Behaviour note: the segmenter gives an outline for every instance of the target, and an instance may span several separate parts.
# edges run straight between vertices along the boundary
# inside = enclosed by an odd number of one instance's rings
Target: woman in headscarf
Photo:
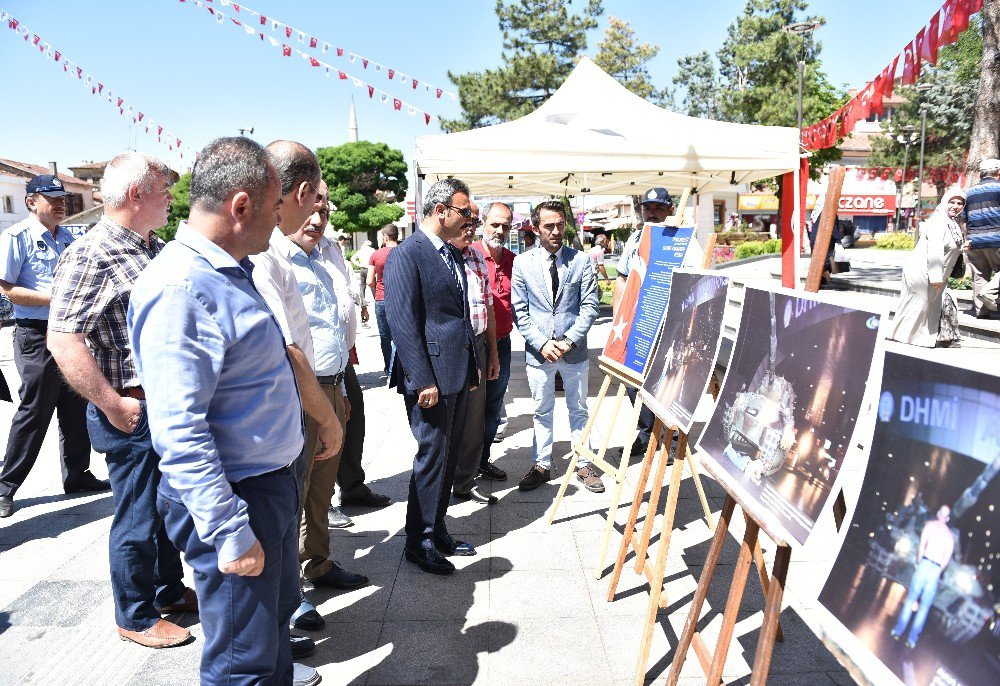
[[[958,190],[948,193],[930,218],[921,224],[921,236],[904,267],[901,295],[894,318],[888,328],[887,338],[914,345],[933,347],[937,346],[941,315],[947,279],[961,254],[964,241],[963,231],[956,219],[965,207],[965,195]]]

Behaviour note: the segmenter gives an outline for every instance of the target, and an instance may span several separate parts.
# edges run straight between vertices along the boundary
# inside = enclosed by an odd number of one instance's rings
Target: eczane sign
[[[844,194],[839,199],[838,214],[861,216],[889,216],[894,214],[896,210],[896,195]]]

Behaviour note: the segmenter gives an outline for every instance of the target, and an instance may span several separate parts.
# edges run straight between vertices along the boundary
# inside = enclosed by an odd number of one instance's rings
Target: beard
[[[485,244],[492,249],[499,249],[503,246],[503,242],[499,239],[491,237],[487,237],[483,239]]]

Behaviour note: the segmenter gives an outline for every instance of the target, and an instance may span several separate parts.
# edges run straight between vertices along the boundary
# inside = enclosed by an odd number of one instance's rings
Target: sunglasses
[[[473,213],[471,207],[462,208],[458,208],[449,204],[441,203],[446,207],[455,211],[462,217],[467,219],[471,217]]]

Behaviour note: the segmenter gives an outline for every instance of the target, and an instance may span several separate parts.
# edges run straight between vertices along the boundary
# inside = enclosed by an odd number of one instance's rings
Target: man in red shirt
[[[513,212],[509,205],[499,202],[486,205],[483,226],[483,239],[473,244],[471,248],[483,254],[488,268],[493,297],[499,369],[498,379],[486,381],[486,400],[483,450],[479,470],[479,477],[499,481],[507,480],[507,474],[489,461],[491,447],[497,432],[510,376],[511,360],[511,345],[510,334],[513,328],[511,292],[511,278],[515,254],[504,247],[512,227]]]
[[[372,254],[369,263],[370,267],[367,272],[366,286],[373,290],[376,314],[376,320],[379,332],[382,352],[384,361],[384,372],[388,375],[391,352],[391,340],[385,312],[383,271],[385,267],[386,259],[390,251],[398,245],[398,227],[390,223],[381,229],[384,241],[383,246]]]

